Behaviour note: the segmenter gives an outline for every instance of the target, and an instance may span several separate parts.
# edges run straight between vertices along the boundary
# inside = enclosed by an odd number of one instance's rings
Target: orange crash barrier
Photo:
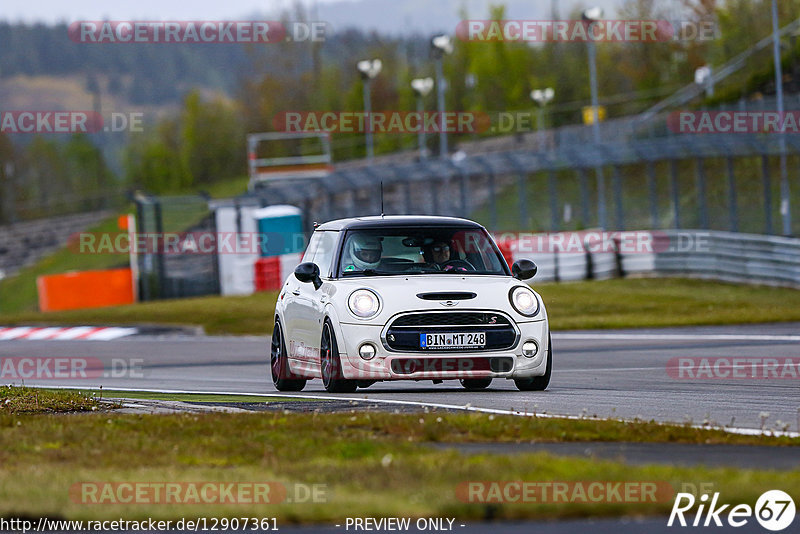
[[[37,280],[39,307],[42,312],[92,308],[129,304],[134,303],[132,272],[130,268],[119,269],[73,272],[63,274],[39,276]]]

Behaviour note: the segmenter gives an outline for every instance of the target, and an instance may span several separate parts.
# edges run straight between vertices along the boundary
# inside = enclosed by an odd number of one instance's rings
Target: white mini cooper
[[[551,377],[552,357],[548,319],[542,300],[524,281],[536,275],[536,265],[527,259],[515,262],[511,271],[487,230],[475,222],[457,218],[416,216],[390,216],[345,219],[329,222],[316,228],[301,263],[283,286],[277,301],[271,351],[271,372],[274,385],[280,391],[300,391],[309,379],[320,378],[328,392],[348,392],[385,380],[432,380],[459,379],[466,389],[486,389],[494,378],[513,379],[519,390],[545,390]]]

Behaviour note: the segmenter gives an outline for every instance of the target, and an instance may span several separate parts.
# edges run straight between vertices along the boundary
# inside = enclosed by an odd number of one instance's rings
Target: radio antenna
[[[381,180],[380,184],[381,204],[381,216],[383,219],[385,213],[384,208],[384,200],[383,187],[383,183]]]

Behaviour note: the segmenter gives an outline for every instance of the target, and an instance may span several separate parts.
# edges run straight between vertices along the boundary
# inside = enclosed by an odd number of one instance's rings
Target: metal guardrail
[[[644,249],[626,253],[614,251],[593,252],[589,250],[552,252],[526,251],[524,246],[512,245],[514,259],[525,258],[533,260],[539,268],[535,282],[561,281],[573,281],[591,279],[607,279],[619,276],[675,276],[717,280],[731,282],[800,288],[800,239],[719,231],[687,230],[683,231],[670,230],[650,232],[633,232],[637,237],[648,236],[645,241],[652,241],[652,252]],[[555,234],[549,234],[551,243]],[[561,236],[575,235],[566,233]]]
[[[685,251],[668,251],[655,255],[654,272],[658,274],[678,275],[696,278],[706,278],[733,282],[795,287],[800,287],[800,239],[771,236],[712,231],[713,232],[694,232],[695,239],[707,237],[707,245],[697,246],[697,250]],[[667,231],[666,236],[675,236],[686,232]]]

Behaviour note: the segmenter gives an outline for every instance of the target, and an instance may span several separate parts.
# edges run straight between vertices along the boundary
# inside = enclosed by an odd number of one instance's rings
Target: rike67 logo
[[[709,494],[700,495],[697,511],[693,514],[689,512],[695,507],[696,499],[692,493],[677,493],[675,500],[668,522],[668,527],[677,526],[707,527],[712,526],[722,527],[724,520],[731,527],[741,527],[747,525],[754,515],[758,523],[764,528],[771,531],[782,531],[793,523],[796,513],[796,508],[793,499],[786,493],[780,490],[771,490],[762,494],[758,499],[754,509],[746,504],[740,504],[733,506],[719,503],[720,492],[715,492],[708,504]],[[684,514],[688,515],[689,524]]]

